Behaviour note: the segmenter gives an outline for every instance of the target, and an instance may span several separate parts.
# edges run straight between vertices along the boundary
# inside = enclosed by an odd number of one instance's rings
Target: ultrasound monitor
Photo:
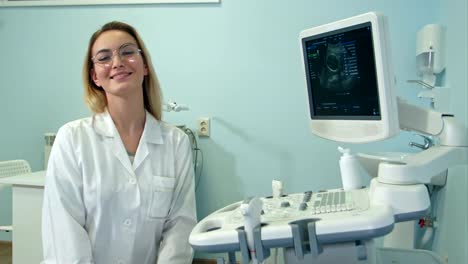
[[[372,12],[302,31],[300,35],[300,39],[309,106],[310,124],[313,133],[321,137],[339,142],[359,143],[375,141],[389,138],[399,132],[398,115],[394,90],[394,78],[390,55],[388,33],[385,17],[378,13]]]

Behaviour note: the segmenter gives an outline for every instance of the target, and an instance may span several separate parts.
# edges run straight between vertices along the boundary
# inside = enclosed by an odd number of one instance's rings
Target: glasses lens
[[[129,62],[134,62],[136,59],[136,55],[140,53],[140,51],[136,45],[132,44],[127,44],[119,48],[118,53],[120,59],[125,60]],[[92,59],[94,63],[100,64],[105,66],[108,67],[112,64],[113,58],[114,56],[113,51],[109,50],[105,50],[98,52]]]
[[[101,64],[105,64],[109,63],[112,59],[113,55],[111,51],[99,51],[94,57],[94,62],[97,63]]]
[[[139,51],[137,47],[133,45],[128,45],[124,46],[119,49],[119,53],[120,57],[129,60],[134,60]]]

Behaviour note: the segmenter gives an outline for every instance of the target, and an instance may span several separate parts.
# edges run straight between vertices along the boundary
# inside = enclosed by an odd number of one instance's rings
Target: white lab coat
[[[189,235],[196,222],[194,187],[194,177],[190,144],[187,135],[179,129],[158,121],[147,112],[144,130],[133,163],[130,160],[115,126],[108,112],[68,123],[58,131],[48,164],[44,197],[42,225],[44,264],[72,264],[93,263],[98,264],[121,263],[133,264],[176,263],[191,263],[193,252],[188,242]]]

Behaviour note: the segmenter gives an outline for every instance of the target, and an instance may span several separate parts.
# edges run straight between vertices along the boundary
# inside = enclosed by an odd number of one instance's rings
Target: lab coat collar
[[[149,153],[147,144],[164,144],[160,124],[150,113],[146,111],[146,118],[144,130],[140,140],[133,164],[131,164],[124,146],[119,134],[111,117],[107,110],[102,113],[96,114],[93,118],[93,126],[96,132],[97,133],[109,138],[112,138],[113,152],[125,168],[132,174],[148,155]]]
[[[163,142],[162,133],[161,129],[160,122],[153,117],[147,110],[146,113],[146,118],[144,130],[141,138],[140,143],[147,143],[162,144]],[[93,120],[93,126],[96,132],[106,137],[114,137],[118,133],[114,123],[107,109],[104,112],[94,115]]]
[[[97,114],[94,115],[92,120],[94,129],[97,133],[106,137],[114,137],[114,136],[116,132],[115,126],[112,119],[106,108],[104,112]]]
[[[144,129],[140,143],[144,143],[163,144],[163,140],[161,126],[160,121],[156,120],[147,110],[146,113],[146,120]]]
[[[144,161],[145,158],[149,155],[148,144],[162,144],[163,140],[160,123],[148,112],[146,110],[146,120],[144,130],[140,140],[138,148],[134,159],[133,166],[133,170],[136,170],[140,164]]]

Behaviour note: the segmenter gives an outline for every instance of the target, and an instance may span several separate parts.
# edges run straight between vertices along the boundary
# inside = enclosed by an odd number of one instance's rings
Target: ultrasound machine
[[[217,210],[200,221],[192,231],[189,241],[196,252],[228,253],[228,263],[236,263],[236,251],[242,263],[262,263],[273,257],[272,251],[283,249],[284,263],[441,263],[440,257],[430,251],[410,249],[398,250],[399,244],[413,238],[405,232],[398,232],[405,222],[417,220],[424,216],[431,206],[427,185],[443,185],[449,167],[465,163],[468,158],[468,147],[467,129],[456,121],[452,115],[412,105],[395,96],[395,90],[388,29],[386,17],[379,13],[371,12],[302,31],[299,37],[309,106],[310,126],[313,134],[323,138],[339,142],[362,143],[384,140],[398,134],[400,129],[413,131],[438,138],[438,144],[420,152],[411,154],[361,154],[353,156],[355,161],[341,167],[342,174],[365,173],[373,177],[369,187],[358,186],[321,191],[306,191],[302,193],[283,194],[281,182],[272,182],[272,197],[252,197]],[[383,247],[376,247],[375,239],[386,236]],[[217,263],[226,263],[221,257]]]

